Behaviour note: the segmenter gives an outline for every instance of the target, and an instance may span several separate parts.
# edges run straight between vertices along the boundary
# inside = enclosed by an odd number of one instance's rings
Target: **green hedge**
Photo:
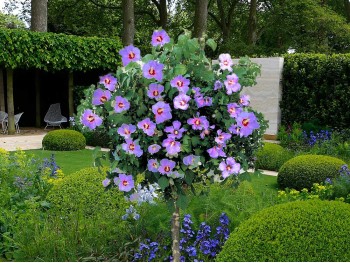
[[[116,38],[80,37],[76,36],[51,33],[33,32],[26,30],[16,30],[0,29],[0,67],[13,69],[20,68],[26,69],[31,68],[40,69],[48,71],[63,70],[80,71],[84,71],[92,69],[104,69],[115,70],[120,64],[120,58],[118,53],[122,46],[120,40]]]
[[[294,122],[304,123],[313,120],[318,120],[321,125],[327,125],[331,127],[347,127],[350,122],[350,88],[350,54],[335,54],[331,55],[319,54],[294,54],[284,56],[282,99],[280,104],[283,124],[290,124]]]
[[[346,163],[338,158],[328,156],[320,155],[301,155],[291,159],[284,164],[280,168],[277,180],[278,185],[282,188],[287,188],[299,190],[306,188],[310,189],[314,183],[320,183],[324,182],[328,178],[332,179],[339,176],[339,172],[341,167]]]
[[[81,150],[85,148],[86,146],[86,140],[82,133],[72,130],[64,129],[62,130],[57,130],[51,131],[44,136],[42,143],[42,145],[45,150],[64,151],[68,151]]]
[[[312,201],[297,201],[271,207],[258,212],[249,219],[241,224],[230,236],[216,260],[220,262],[226,261],[233,262],[243,261],[250,262],[260,261],[285,262],[309,262],[326,261],[330,262],[345,261],[350,261],[350,254],[348,238],[350,231],[350,205],[342,202],[330,201],[310,200]]]

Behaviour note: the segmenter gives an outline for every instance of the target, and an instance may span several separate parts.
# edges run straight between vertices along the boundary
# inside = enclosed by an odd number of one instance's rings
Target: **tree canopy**
[[[248,55],[266,56],[285,53],[290,49],[294,49],[299,52],[347,53],[350,49],[350,0],[344,0],[209,0],[207,8],[208,12],[206,36],[216,40],[218,48],[214,55],[224,52],[230,53],[236,56]],[[84,36],[93,36],[106,37],[123,36],[122,23],[122,6],[125,1],[111,0],[49,0],[48,5],[48,28],[50,32],[63,33]],[[193,31],[195,24],[195,11],[201,1],[191,0],[134,0],[135,30],[134,44],[143,47],[147,46],[144,40],[155,29],[162,27],[174,36],[178,36],[185,30]],[[28,14],[28,1],[18,0],[6,0],[6,8],[9,12],[19,6],[23,9],[21,13],[21,19],[25,19]],[[146,49],[142,52],[150,51]]]

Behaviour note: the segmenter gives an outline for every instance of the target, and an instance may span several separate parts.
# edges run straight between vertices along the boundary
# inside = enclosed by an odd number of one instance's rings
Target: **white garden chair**
[[[16,133],[20,133],[19,124],[18,124],[21,117],[24,112],[20,112],[22,113],[19,113],[15,115],[14,114],[14,118]],[[8,129],[8,115],[5,120],[4,119],[2,126],[3,124],[3,132],[6,133]]]
[[[46,125],[45,129],[50,126],[59,126],[61,129],[61,125],[63,122],[67,122],[67,118],[63,116],[62,116],[61,112],[60,103],[55,103],[57,104],[51,104],[44,118],[45,123],[46,121]]]
[[[6,112],[0,111],[0,120],[2,127],[2,132],[4,133],[6,132],[6,128],[5,124],[6,125],[5,121],[8,117],[8,114]]]

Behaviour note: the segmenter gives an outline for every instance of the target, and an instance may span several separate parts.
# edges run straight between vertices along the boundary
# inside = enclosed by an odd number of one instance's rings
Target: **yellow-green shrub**
[[[257,156],[256,154],[257,160],[255,164],[255,165],[257,169],[263,169],[267,170],[278,171],[283,164],[287,161],[293,157],[293,153],[285,149],[281,146],[277,144],[273,143],[265,143],[263,147],[257,151]]]
[[[68,151],[85,149],[86,145],[86,140],[84,136],[80,132],[72,130],[56,130],[48,133],[47,133],[43,139],[42,144],[44,149],[47,150]]]
[[[280,168],[279,173],[277,178],[277,182],[280,188],[293,188],[297,190],[300,190],[304,188],[310,189],[314,183],[322,183],[328,178],[332,179],[339,175],[339,171],[341,167],[345,162],[337,158],[321,155],[300,155],[289,160]]]
[[[101,182],[105,179],[105,173],[99,173],[98,168],[85,168],[68,176],[57,182],[48,194],[47,199],[52,205],[53,209],[63,214],[67,214],[78,211],[87,216],[98,213],[100,214],[104,211],[114,211],[117,218],[117,210],[121,217],[124,213],[126,207],[130,205],[125,201],[123,193],[116,188],[112,188],[106,192]]]
[[[249,219],[241,224],[230,236],[216,260],[219,261],[231,262],[244,261],[250,262],[259,261],[277,261],[282,262],[287,261],[291,262],[296,261],[301,262],[328,261],[332,262],[343,261],[350,261],[350,254],[348,236],[350,232],[350,205],[342,202],[335,201],[331,201],[309,200],[311,201],[297,201],[270,207],[259,212],[254,215]]]

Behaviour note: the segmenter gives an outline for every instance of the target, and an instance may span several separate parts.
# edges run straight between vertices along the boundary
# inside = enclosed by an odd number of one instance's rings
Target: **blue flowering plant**
[[[182,221],[182,226],[180,232],[180,249],[181,253],[180,262],[191,262],[202,261],[206,262],[213,261],[221,250],[224,244],[228,238],[230,233],[229,226],[230,221],[226,214],[222,213],[219,219],[219,225],[215,228],[212,227],[205,222],[201,223],[197,231],[194,230],[193,223],[191,219],[191,215],[187,214],[184,217]],[[145,262],[156,261],[173,261],[173,257],[169,253],[169,244],[163,244],[159,242],[156,242],[146,239],[140,243],[139,247],[133,257],[133,261],[141,261]]]
[[[152,36],[152,53],[142,56],[140,50],[132,45],[123,48],[120,53],[123,66],[119,68],[115,74],[108,74],[102,77],[97,85],[86,92],[87,98],[78,108],[78,118],[84,129],[97,130],[101,128],[108,128],[113,145],[111,157],[111,168],[103,185],[107,188],[115,186],[129,197],[135,189],[134,181],[137,175],[143,174],[145,178],[144,184],[158,183],[165,199],[172,203],[175,210],[186,206],[186,192],[190,189],[194,190],[193,183],[223,182],[228,177],[237,177],[242,169],[247,170],[254,156],[254,152],[261,144],[261,140],[266,124],[261,114],[251,110],[249,96],[241,94],[243,86],[253,86],[261,68],[246,58],[239,60],[238,64],[234,64],[229,54],[220,54],[218,63],[214,63],[206,57],[198,39],[191,39],[188,34],[180,35],[176,44],[164,30],[156,30]],[[207,40],[206,44],[215,50],[216,44],[211,40]]]

